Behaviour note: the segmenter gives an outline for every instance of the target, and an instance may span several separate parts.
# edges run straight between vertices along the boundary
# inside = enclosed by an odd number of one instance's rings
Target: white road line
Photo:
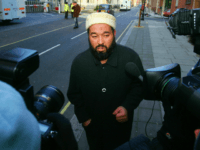
[[[43,14],[43,15],[47,15],[48,17],[48,15],[52,16],[56,16],[55,15],[44,13]]]
[[[70,39],[73,39],[87,32],[87,31],[84,32]]]
[[[59,44],[55,46],[39,54],[39,56],[40,56],[45,53],[61,45],[62,44]]]
[[[139,12],[137,12],[135,16],[138,16]]]
[[[132,20],[126,28],[118,38],[116,41],[117,43],[120,38],[124,33],[134,20]]]
[[[119,17],[121,15],[116,16]]]

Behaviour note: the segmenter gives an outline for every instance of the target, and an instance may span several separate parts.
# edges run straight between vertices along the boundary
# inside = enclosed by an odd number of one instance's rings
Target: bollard
[[[59,8],[58,12],[60,15],[60,2],[59,4]]]

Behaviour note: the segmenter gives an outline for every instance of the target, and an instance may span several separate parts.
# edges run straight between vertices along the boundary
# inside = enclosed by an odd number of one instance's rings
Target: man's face
[[[114,30],[114,36],[112,30],[110,26],[106,24],[95,24],[91,26],[90,25],[89,32],[89,43],[93,51],[93,55],[99,55],[99,58],[96,59],[103,60],[107,59],[108,55],[105,53],[111,53],[111,51],[116,44],[115,40],[116,30]],[[97,54],[94,54],[95,53]]]

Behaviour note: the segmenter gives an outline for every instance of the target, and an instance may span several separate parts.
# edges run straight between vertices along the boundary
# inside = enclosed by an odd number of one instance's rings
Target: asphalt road
[[[60,89],[63,93],[65,97],[65,103],[63,106],[62,111],[67,118],[70,119],[74,116],[74,109],[73,105],[68,105],[68,107],[65,107],[68,102],[66,94],[68,87],[71,64],[74,58],[80,53],[84,51],[89,47],[88,40],[88,36],[85,27],[85,22],[86,14],[79,17],[79,29],[73,29],[74,25],[74,20],[70,18],[67,20],[64,19],[64,14],[51,14],[37,13],[35,14],[27,14],[27,17],[21,20],[15,21],[5,25],[0,22],[0,52],[10,50],[18,47],[30,49],[37,50],[40,56],[40,66],[30,77],[30,82],[34,87],[34,94],[41,88],[46,85],[53,85]],[[117,21],[116,26],[116,39],[117,43],[121,43],[120,42],[128,30],[130,26],[129,26],[134,20],[138,19],[137,15],[136,15],[140,8],[133,8],[129,11],[115,12],[115,16]],[[71,17],[71,14],[68,15]]]

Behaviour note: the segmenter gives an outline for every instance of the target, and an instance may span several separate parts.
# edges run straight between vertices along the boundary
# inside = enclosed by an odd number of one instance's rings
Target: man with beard
[[[86,29],[88,32],[89,42],[90,48],[78,55],[73,61],[71,69],[69,86],[67,94],[69,100],[74,106],[75,113],[79,121],[83,126],[85,130],[90,150],[112,150],[129,140],[131,133],[134,109],[137,108],[142,99],[142,83],[138,78],[131,76],[125,71],[125,67],[128,62],[134,62],[143,75],[144,70],[141,61],[137,53],[132,49],[116,44],[115,38],[116,32],[116,21],[115,17],[107,13],[93,13],[86,18]]]

